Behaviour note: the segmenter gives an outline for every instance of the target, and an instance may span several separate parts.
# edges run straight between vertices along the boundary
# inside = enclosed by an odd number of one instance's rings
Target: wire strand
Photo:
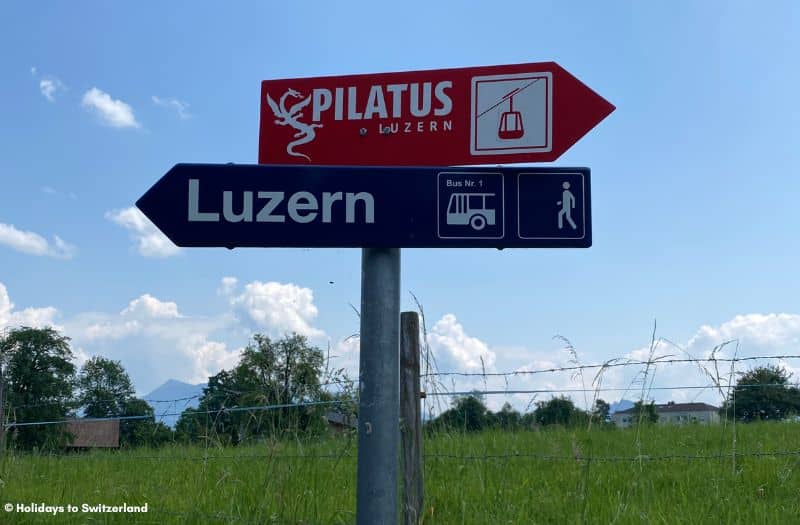
[[[609,363],[546,368],[531,370],[518,370],[509,372],[429,372],[421,375],[421,377],[462,376],[467,377],[485,377],[504,376],[529,375],[558,372],[571,372],[601,368],[613,368],[627,366],[633,366],[686,363],[739,362],[774,359],[800,359],[800,355],[775,355],[773,356],[759,356],[728,358],[709,358],[697,359],[691,358],[657,359],[642,361],[629,361]]]

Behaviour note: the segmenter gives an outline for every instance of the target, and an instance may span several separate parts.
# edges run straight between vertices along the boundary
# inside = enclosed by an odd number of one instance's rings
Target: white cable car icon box
[[[476,76],[472,78],[471,97],[470,152],[474,155],[489,155],[523,153],[548,152],[552,150],[552,107],[553,81],[552,74],[548,72],[503,75]]]

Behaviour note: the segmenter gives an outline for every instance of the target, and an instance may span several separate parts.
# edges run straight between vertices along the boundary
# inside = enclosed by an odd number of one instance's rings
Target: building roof
[[[111,420],[72,420],[67,422],[67,431],[74,436],[73,442],[67,446],[76,448],[83,447],[98,447],[115,448],[119,447],[119,419],[113,419]]]
[[[654,404],[657,413],[684,412],[695,412],[712,411],[716,412],[719,408],[705,403],[668,403],[666,404]],[[636,413],[636,407],[632,407],[632,408],[617,412],[613,415],[622,414],[631,414]]]
[[[329,424],[345,427],[357,428],[357,418],[348,414],[332,411],[330,411],[325,414],[325,418]]]

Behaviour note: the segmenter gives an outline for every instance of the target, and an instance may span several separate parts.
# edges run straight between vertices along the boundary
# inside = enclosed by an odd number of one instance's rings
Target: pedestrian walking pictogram
[[[518,236],[524,239],[545,239],[569,241],[585,239],[590,234],[589,186],[589,172],[577,169],[573,172],[563,171],[548,173],[544,170],[536,172],[523,172],[519,174],[517,187],[518,197]]]
[[[566,219],[573,230],[577,229],[577,225],[572,218],[572,211],[575,207],[575,197],[569,189],[571,184],[567,181],[563,181],[562,186],[563,190],[562,195],[562,199],[556,203],[562,207],[558,214],[558,228],[559,230],[563,229],[563,219],[566,218]]]

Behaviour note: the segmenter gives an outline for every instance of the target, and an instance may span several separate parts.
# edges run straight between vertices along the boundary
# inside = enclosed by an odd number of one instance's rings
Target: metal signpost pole
[[[360,395],[358,420],[357,511],[357,525],[396,525],[398,521],[399,441],[399,358],[400,320],[400,248],[363,248],[362,253],[360,339]]]

